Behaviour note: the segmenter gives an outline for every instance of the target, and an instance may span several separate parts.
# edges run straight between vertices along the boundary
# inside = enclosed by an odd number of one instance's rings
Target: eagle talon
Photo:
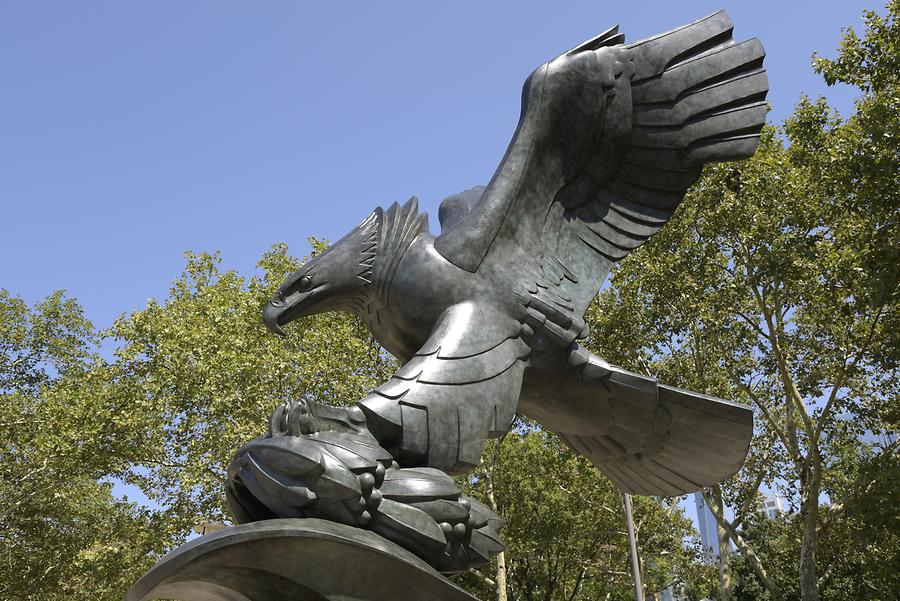
[[[237,522],[243,523],[276,517],[319,517],[370,530],[417,552],[444,573],[455,573],[483,563],[502,548],[497,532],[501,522],[492,511],[462,495],[451,477],[437,470],[425,468],[400,468],[387,451],[374,443],[371,434],[358,435],[346,410],[324,406],[301,400],[282,403],[273,411],[271,436],[254,440],[240,449],[230,467],[226,495]],[[475,531],[479,531],[479,539],[472,538]]]
[[[307,401],[302,399],[285,401],[275,409],[270,421],[270,436],[298,436],[306,434],[311,434],[318,431],[318,425]]]
[[[304,399],[289,399],[280,404],[274,411],[270,420],[269,437],[313,435],[321,431],[346,433],[364,438],[370,443],[376,443],[367,426],[365,415],[358,406],[344,407],[335,407]]]

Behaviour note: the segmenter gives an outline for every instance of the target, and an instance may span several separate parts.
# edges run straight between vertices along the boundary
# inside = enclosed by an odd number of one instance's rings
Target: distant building
[[[710,565],[714,565],[717,562],[720,551],[719,543],[717,533],[717,526],[715,518],[703,497],[702,493],[698,491],[694,493],[694,497],[697,513],[697,522],[702,546],[706,553],[705,562]]]
[[[780,495],[773,494],[763,496],[758,505],[759,510],[763,513],[770,519],[774,519],[788,511],[785,498]]]

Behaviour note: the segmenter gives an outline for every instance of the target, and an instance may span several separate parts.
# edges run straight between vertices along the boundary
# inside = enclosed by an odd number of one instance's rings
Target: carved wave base
[[[479,601],[412,553],[374,533],[338,523],[312,518],[268,520],[239,525],[198,538],[168,553],[128,591],[124,601],[149,601],[155,599],[176,599],[180,601],[395,601],[405,599],[421,601]]]

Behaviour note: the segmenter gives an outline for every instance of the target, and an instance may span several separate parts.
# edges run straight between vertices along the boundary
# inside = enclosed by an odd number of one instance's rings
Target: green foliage
[[[100,481],[120,460],[105,454],[98,432],[103,430],[103,417],[97,414],[98,400],[78,395],[98,363],[93,328],[74,301],[57,292],[33,307],[0,289],[0,437],[5,442],[0,453],[0,598],[42,600],[80,598],[89,590],[93,599],[119,599],[133,576],[150,566],[150,553],[163,551],[166,541],[161,537],[153,516],[135,505],[112,498],[111,484]]]
[[[886,454],[865,466],[869,476],[862,484],[863,488],[848,503],[839,520],[830,521],[821,533],[820,562],[827,567],[822,575],[819,596],[826,601],[843,601],[849,599],[872,599],[893,600],[898,598],[900,578],[895,567],[900,563],[900,519],[895,504],[900,496],[900,462],[895,454]],[[748,518],[741,533],[758,551],[787,599],[800,598],[798,563],[802,538],[802,523],[798,514],[789,514],[771,520],[757,514]],[[737,555],[734,568],[736,577],[735,598],[739,601],[762,601],[772,598],[759,583],[744,558]]]
[[[875,11],[865,11],[864,18],[866,33],[861,40],[852,28],[846,28],[839,50],[839,55],[834,61],[814,55],[813,65],[817,72],[823,75],[828,85],[843,83],[859,88],[866,94],[895,90],[900,73],[900,25],[897,21],[897,17],[900,12],[900,4],[895,0],[890,0],[886,3],[887,15],[882,17]]]
[[[6,443],[0,458],[0,525],[4,569],[0,571],[0,597],[28,599],[118,599],[160,553],[182,542],[197,523],[228,520],[222,485],[227,465],[238,446],[265,432],[271,410],[284,397],[304,397],[341,405],[357,400],[392,372],[396,364],[379,351],[364,328],[346,315],[325,315],[302,324],[285,340],[268,334],[260,320],[260,309],[283,278],[300,264],[278,245],[260,259],[263,276],[246,279],[232,271],[221,271],[217,255],[188,254],[186,270],[174,283],[164,304],[152,300],[145,309],[121,318],[107,331],[97,335],[75,302],[58,293],[32,308],[5,291],[0,292],[0,426]],[[112,497],[113,480],[136,486],[152,502],[152,510]],[[119,342],[112,362],[100,359],[96,347],[101,335]]]
[[[565,447],[555,435],[526,426],[520,426],[501,440],[490,442],[480,468],[463,483],[470,493],[495,508],[508,521],[502,533],[508,547],[506,554],[509,600],[551,599],[560,600],[609,598],[627,598],[634,595],[621,494],[594,466]],[[646,590],[650,594],[661,591],[671,584],[691,590],[710,590],[710,575],[705,566],[698,565],[698,545],[684,547],[683,540],[691,536],[691,525],[674,502],[663,503],[651,498],[635,497],[635,520]],[[492,595],[491,587],[475,580],[468,580],[472,590],[486,598]],[[495,564],[483,570],[485,577],[493,578],[496,568]]]

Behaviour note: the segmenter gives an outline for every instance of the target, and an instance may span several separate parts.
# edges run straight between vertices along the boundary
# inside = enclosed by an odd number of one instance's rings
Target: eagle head
[[[374,271],[384,210],[377,208],[374,212],[349,233],[322,253],[308,261],[282,284],[275,295],[266,305],[263,312],[263,321],[270,330],[284,336],[282,326],[298,318],[328,311],[341,311],[356,312],[361,309],[367,297],[373,294]]]

